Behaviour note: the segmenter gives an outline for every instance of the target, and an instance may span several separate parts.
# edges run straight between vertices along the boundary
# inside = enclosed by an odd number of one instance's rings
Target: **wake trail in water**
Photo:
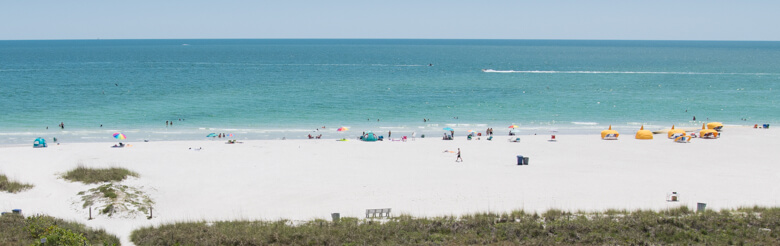
[[[643,71],[564,71],[542,70],[529,70],[525,71],[507,70],[503,70],[483,69],[482,71],[486,73],[515,73],[538,74],[658,74],[681,75],[753,75],[757,76],[768,75],[780,75],[776,73],[721,73],[699,72],[665,72]]]

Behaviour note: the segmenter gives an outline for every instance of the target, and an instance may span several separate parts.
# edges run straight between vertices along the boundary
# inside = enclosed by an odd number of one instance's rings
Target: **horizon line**
[[[81,38],[74,38],[72,39],[0,39],[0,41],[92,41],[105,40],[109,41],[124,40],[484,40],[507,41],[679,41],[683,42],[687,41],[694,42],[780,42],[780,40],[719,40],[697,39],[546,39],[542,38],[538,39],[522,39],[500,38],[106,38],[108,39],[100,38],[89,39]]]

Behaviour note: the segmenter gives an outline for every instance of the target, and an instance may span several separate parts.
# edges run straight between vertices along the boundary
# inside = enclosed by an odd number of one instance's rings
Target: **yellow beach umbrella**
[[[644,130],[643,125],[638,132],[637,130],[637,132],[635,138],[638,139],[644,139],[646,140],[653,139],[653,134],[652,132],[648,130]]]
[[[698,133],[700,133],[700,136],[698,137],[705,138],[717,138],[719,134],[720,133],[713,129],[707,129],[705,128],[705,124],[702,125],[702,130]]]
[[[707,128],[709,129],[713,129],[717,131],[720,131],[722,129],[723,125],[722,123],[718,122],[711,122],[707,124]]]
[[[676,134],[685,134],[685,131],[681,129],[675,129],[675,128],[674,124],[671,129],[671,130],[668,131],[668,138],[674,138],[673,136]]]
[[[615,140],[619,135],[620,134],[616,131],[611,129],[611,125],[610,125],[608,130],[603,130],[601,133],[601,138],[604,139],[609,135],[614,134]]]

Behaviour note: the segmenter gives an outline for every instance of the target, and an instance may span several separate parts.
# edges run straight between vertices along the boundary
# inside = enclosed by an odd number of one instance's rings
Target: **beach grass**
[[[182,222],[138,229],[132,232],[131,241],[138,245],[173,245],[177,244],[218,245],[388,245],[467,245],[484,244],[513,245],[548,245],[552,244],[577,245],[666,245],[670,244],[685,245],[770,245],[780,241],[780,208],[751,207],[732,210],[696,212],[684,207],[661,211],[643,210],[632,211],[620,210],[608,210],[604,212],[570,212],[558,210],[550,210],[541,214],[516,211],[501,214],[491,213],[478,213],[458,217],[452,216],[429,218],[419,218],[403,215],[385,220],[370,220],[346,217],[337,222],[318,220],[296,223],[285,220],[267,221]]]
[[[17,193],[34,187],[32,184],[22,183],[8,179],[6,175],[2,174],[0,174],[0,191],[3,191],[11,193]]]
[[[115,167],[109,168],[90,168],[79,165],[78,167],[68,172],[62,177],[68,180],[76,182],[82,182],[87,184],[107,182],[117,181],[121,181],[129,176],[138,177],[138,174],[124,168]]]
[[[0,245],[39,245],[41,238],[47,238],[47,245],[120,245],[119,238],[106,232],[102,229],[96,230],[87,227],[83,224],[71,222],[45,215],[38,215],[25,217],[19,214],[6,214],[0,217]]]

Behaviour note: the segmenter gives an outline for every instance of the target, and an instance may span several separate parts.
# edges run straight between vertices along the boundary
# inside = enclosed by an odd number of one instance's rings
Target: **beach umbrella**
[[[722,123],[718,122],[709,122],[711,123],[707,123],[706,125],[708,129],[713,129],[717,131],[720,131],[722,129],[723,125]]]
[[[126,136],[124,134],[117,132],[118,133],[114,133],[113,136],[115,138],[121,140],[126,139]]]
[[[638,130],[635,136],[636,139],[642,139],[649,140],[653,139],[653,134],[651,131],[647,130],[644,129],[643,124],[639,131]]]
[[[714,129],[710,128],[710,129],[705,128],[705,124],[702,125],[702,129],[699,133],[701,138],[717,138],[719,134],[719,132]]]
[[[448,131],[453,131],[455,130],[449,127],[445,127],[444,129],[443,127],[443,130]]]
[[[667,134],[668,134],[668,138],[674,138],[675,134],[685,134],[685,131],[681,129],[675,129],[675,128],[674,124],[670,130],[669,130]]]
[[[206,136],[207,137],[215,137],[218,135],[215,133],[211,133]]]
[[[611,125],[610,125],[608,130],[603,130],[601,133],[601,137],[602,139],[606,139],[608,138],[606,137],[611,135],[612,138],[609,139],[614,140],[616,140],[619,135],[620,134],[616,131],[611,129]]]
[[[469,130],[466,132],[470,133],[474,133],[476,131],[472,130]]]
[[[346,127],[340,127],[342,128],[338,128],[337,131],[341,131],[339,132],[344,131],[350,130]]]
[[[517,125],[511,124],[513,125],[511,125],[507,128],[514,128],[512,129],[519,128],[519,126]]]

